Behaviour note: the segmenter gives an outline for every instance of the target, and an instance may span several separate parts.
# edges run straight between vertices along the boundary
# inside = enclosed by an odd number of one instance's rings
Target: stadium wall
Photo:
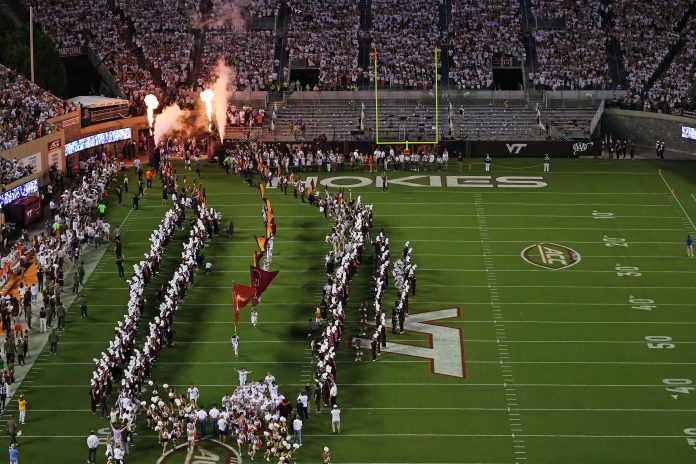
[[[653,148],[657,140],[664,141],[667,149],[681,152],[696,155],[696,140],[682,138],[682,126],[696,127],[696,119],[665,114],[657,113],[607,108],[602,123],[602,137],[611,135],[612,139],[630,139],[638,146]]]
[[[452,161],[458,153],[463,153],[467,158],[476,157],[481,158],[488,154],[495,158],[514,157],[542,157],[547,154],[554,158],[565,157],[593,156],[597,157],[601,156],[601,144],[597,142],[585,141],[449,141],[441,141],[438,145],[438,151],[447,150]],[[292,147],[309,146],[313,149],[319,148],[323,150],[333,149],[347,153],[357,150],[363,153],[371,153],[375,150],[376,144],[369,142],[330,142],[322,143],[288,142],[283,144],[286,152]],[[411,143],[410,148],[413,152],[418,150],[419,145]],[[403,144],[391,144],[395,147],[403,147]],[[387,145],[382,145],[383,149],[387,150]],[[228,142],[227,147],[231,146]]]

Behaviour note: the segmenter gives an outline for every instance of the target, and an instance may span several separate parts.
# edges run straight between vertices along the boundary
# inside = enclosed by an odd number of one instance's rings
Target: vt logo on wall
[[[549,243],[539,243],[530,246],[524,249],[521,254],[522,258],[526,261],[537,266],[552,270],[558,270],[568,268],[578,263],[581,259],[581,255],[572,249],[559,244]]]

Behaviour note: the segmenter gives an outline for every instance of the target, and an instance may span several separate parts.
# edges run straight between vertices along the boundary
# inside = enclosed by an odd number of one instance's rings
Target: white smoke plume
[[[175,104],[164,109],[160,115],[156,118],[154,129],[154,136],[155,144],[158,145],[161,140],[163,140],[164,136],[171,134],[175,131],[180,131],[184,129],[184,122],[181,120],[184,113],[179,106]]]
[[[229,98],[229,85],[235,81],[235,70],[231,67],[225,64],[225,60],[221,58],[217,63],[216,72],[218,77],[212,88],[214,93],[215,117],[221,142],[224,137],[227,118],[227,110]]]
[[[212,14],[209,19],[204,20],[198,15],[191,15],[189,19],[193,28],[198,29],[208,28],[217,29],[227,27],[235,32],[242,33],[246,31],[246,18],[248,15],[248,9],[253,0],[226,0],[219,2],[214,2]]]

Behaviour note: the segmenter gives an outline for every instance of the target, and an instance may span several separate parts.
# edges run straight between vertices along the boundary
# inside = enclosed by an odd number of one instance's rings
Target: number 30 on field
[[[648,342],[647,344],[648,348],[653,349],[673,349],[676,345],[673,343],[665,343],[672,341],[672,338],[668,336],[646,336],[644,339]]]

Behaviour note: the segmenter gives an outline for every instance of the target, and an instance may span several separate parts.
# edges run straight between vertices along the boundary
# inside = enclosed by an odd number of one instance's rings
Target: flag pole
[[[33,7],[30,6],[29,12],[30,18],[29,33],[30,31],[30,53],[31,75],[31,82],[35,84],[35,75],[34,58],[34,54],[33,19]]]

